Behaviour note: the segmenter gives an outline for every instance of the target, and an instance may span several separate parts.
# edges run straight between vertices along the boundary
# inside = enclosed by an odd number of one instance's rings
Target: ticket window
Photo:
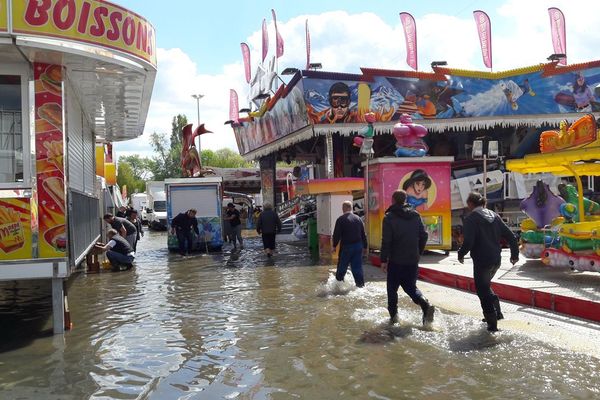
[[[0,188],[12,187],[29,186],[29,166],[30,158],[28,152],[28,131],[26,99],[27,95],[27,75],[18,72],[0,68]]]

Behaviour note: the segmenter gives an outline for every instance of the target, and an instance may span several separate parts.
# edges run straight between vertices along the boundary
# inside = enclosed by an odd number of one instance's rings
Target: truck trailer
[[[222,177],[210,177],[208,178],[191,178],[171,179],[165,180],[165,185],[167,200],[167,213],[168,235],[167,244],[169,250],[178,250],[178,240],[171,228],[171,221],[180,213],[184,213],[191,209],[197,210],[196,218],[198,222],[199,235],[193,234],[193,250],[206,251],[221,251],[223,244],[222,197]]]

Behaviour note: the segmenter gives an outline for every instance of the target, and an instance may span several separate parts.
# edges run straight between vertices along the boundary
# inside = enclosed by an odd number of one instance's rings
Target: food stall
[[[3,145],[0,156],[0,280],[48,279],[52,281],[53,323],[55,334],[64,330],[65,282],[77,268],[99,237],[101,231],[100,198],[102,190],[96,184],[96,144],[135,138],[142,135],[156,73],[155,35],[153,26],[142,17],[115,4],[94,0],[55,1],[17,0],[0,0],[0,141]],[[115,166],[109,162],[104,167],[109,170]]]

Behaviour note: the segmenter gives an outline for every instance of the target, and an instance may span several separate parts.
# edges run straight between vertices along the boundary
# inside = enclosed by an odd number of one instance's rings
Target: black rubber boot
[[[423,312],[423,318],[422,316],[423,325],[428,325],[432,323],[434,319],[435,307],[430,304],[426,298],[422,297],[419,303]]]
[[[497,324],[497,316],[495,312],[491,312],[493,313],[484,313],[485,320],[487,324],[487,330],[491,332],[496,332],[498,331]]]
[[[504,319],[504,316],[501,310],[500,302],[498,298],[495,298],[494,301],[494,306],[496,314],[496,318],[498,321]],[[484,319],[483,317],[482,322],[487,322],[485,317]]]

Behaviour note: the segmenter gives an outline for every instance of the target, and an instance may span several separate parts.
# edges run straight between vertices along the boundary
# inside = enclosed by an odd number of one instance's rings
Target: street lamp
[[[197,103],[197,125],[200,126],[200,110],[199,103],[200,99],[204,97],[204,95],[202,94],[193,94],[192,97],[196,99]],[[200,141],[201,139],[199,135],[198,138],[198,154],[201,155],[201,145]]]
[[[483,196],[487,199],[487,160],[494,160],[498,159],[499,154],[498,141],[494,140],[481,139],[477,139],[473,141],[472,152],[472,158],[475,160],[479,160],[483,161]],[[484,142],[487,142],[487,152],[484,151]]]

